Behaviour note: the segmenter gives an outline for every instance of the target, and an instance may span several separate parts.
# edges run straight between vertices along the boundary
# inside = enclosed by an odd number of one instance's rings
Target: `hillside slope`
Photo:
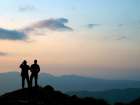
[[[99,99],[89,98],[80,98],[74,95],[75,96],[70,96],[62,93],[62,92],[54,90],[51,86],[47,86],[43,88],[41,88],[41,87],[29,89],[23,89],[19,90],[9,93],[6,94],[1,96],[0,99],[0,104],[3,105],[109,105],[108,103],[103,100]]]

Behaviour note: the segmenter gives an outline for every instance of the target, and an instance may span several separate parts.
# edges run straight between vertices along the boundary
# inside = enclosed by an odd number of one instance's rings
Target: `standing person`
[[[27,66],[27,61],[25,59],[22,64],[20,66],[21,70],[22,84],[22,88],[24,88],[25,84],[25,79],[26,79],[28,87],[28,89],[30,85],[29,76],[28,72],[30,68],[28,64]]]
[[[32,64],[30,70],[31,70],[30,83],[32,88],[32,82],[34,77],[35,81],[35,87],[39,86],[38,85],[38,81],[37,83],[38,79],[38,74],[40,71],[40,67],[37,63],[37,60],[34,60],[34,64]]]

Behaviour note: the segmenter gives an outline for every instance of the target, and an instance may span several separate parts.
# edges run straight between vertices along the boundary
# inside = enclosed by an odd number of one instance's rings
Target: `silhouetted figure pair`
[[[27,82],[28,88],[31,87],[32,87],[32,82],[34,78],[35,82],[35,87],[39,86],[38,85],[37,81],[38,79],[38,74],[40,71],[40,67],[37,63],[37,60],[34,60],[34,64],[31,65],[31,68],[28,64],[27,66],[27,62],[25,59],[22,64],[20,66],[21,70],[22,84],[22,88],[26,87],[25,86],[25,79]],[[30,78],[29,76],[29,69],[31,73]]]

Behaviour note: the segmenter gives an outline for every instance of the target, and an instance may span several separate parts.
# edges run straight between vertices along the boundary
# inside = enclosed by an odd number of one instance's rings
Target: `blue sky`
[[[20,62],[24,59],[29,60],[30,65],[35,57],[40,60],[40,64],[42,68],[42,72],[46,72],[57,75],[68,74],[77,74],[87,76],[92,76],[104,78],[121,78],[136,79],[140,79],[137,72],[140,72],[140,47],[138,46],[140,41],[140,12],[140,0],[23,0],[3,0],[0,4],[0,24],[0,44],[6,46],[1,46],[0,55],[1,65],[0,71],[3,72],[17,70]],[[8,66],[5,64],[7,62]]]
[[[62,0],[52,0],[54,1],[48,0],[41,0],[37,1],[33,0],[23,0],[25,1],[19,0],[11,0],[13,1],[7,0],[1,1],[1,5],[0,3],[1,9],[1,15],[6,16],[7,16],[12,19],[23,18],[30,19],[35,18],[33,19],[39,20],[48,18],[53,17],[65,17],[69,18],[78,24],[83,24],[89,22],[89,23],[94,22],[92,23],[111,24],[123,24],[123,23],[127,24],[131,24],[139,21],[140,14],[138,13],[140,9],[139,5],[140,3],[140,1],[138,0],[85,0],[68,0],[70,1]],[[29,7],[34,7],[32,8],[36,10],[28,10],[28,12],[24,13],[19,13],[21,12],[17,10],[20,8],[26,8],[26,7],[30,9]]]

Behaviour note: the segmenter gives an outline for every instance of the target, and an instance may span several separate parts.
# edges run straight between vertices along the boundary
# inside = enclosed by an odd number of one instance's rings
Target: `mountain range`
[[[54,76],[50,74],[44,73],[40,73],[39,78],[39,85],[41,86],[45,86],[47,84],[54,86],[55,88],[64,92],[75,91],[100,91],[116,89],[136,88],[140,88],[140,81],[130,80],[109,80],[101,79],[90,77],[86,77],[75,75],[68,75],[58,76]],[[5,73],[1,73],[0,76],[0,93],[4,93],[10,91],[21,88],[21,80],[20,73],[16,72],[9,72]]]
[[[54,76],[50,74],[45,73],[41,73],[39,76],[39,85],[43,87],[47,84],[54,86],[56,89],[61,91],[67,94],[72,95],[76,95],[80,97],[93,97],[101,99],[104,99],[111,103],[120,102],[129,102],[140,97],[140,81],[130,80],[109,80],[94,78],[90,77],[86,77],[75,75],[68,75],[58,76]],[[16,72],[9,72],[5,73],[1,73],[0,76],[0,93],[1,95],[8,92],[21,88],[21,80],[20,73]]]
[[[75,95],[75,94],[80,97],[93,97],[101,99],[105,99],[107,101],[111,104],[115,104],[113,103],[118,102],[128,103],[138,98],[139,96],[140,98],[140,88],[128,88],[126,89],[115,89],[111,90],[99,91],[94,92],[92,91],[76,91],[78,92],[74,91],[76,92],[72,91],[74,92],[70,91],[72,92],[67,92],[67,94],[71,95]]]

